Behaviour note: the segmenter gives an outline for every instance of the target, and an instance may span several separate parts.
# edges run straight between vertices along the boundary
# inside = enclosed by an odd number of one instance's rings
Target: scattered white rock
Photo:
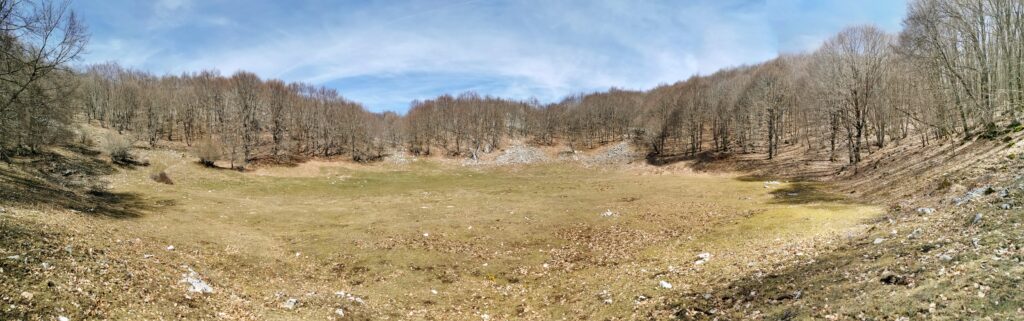
[[[24,291],[20,293],[20,297],[25,300],[28,301],[32,300],[34,296],[34,294],[30,292],[26,291]]]
[[[1012,209],[1012,205],[1007,203],[1004,203],[1000,205],[1000,208],[1004,210],[1008,210]]]
[[[64,316],[58,316],[58,321],[70,321],[70,319],[68,317]]]
[[[166,248],[167,251],[171,251],[175,250],[175,247],[172,245],[168,245]]]
[[[431,294],[436,295],[438,294],[438,291],[435,289],[431,289],[430,292]]]
[[[422,233],[423,237],[429,237],[429,233],[423,233],[423,235]]]
[[[697,255],[698,259],[693,263],[696,265],[701,265],[708,262],[712,256],[710,253],[705,252]]]
[[[481,317],[482,320],[484,321],[488,321],[492,318],[487,314],[482,314]]]
[[[188,291],[192,293],[202,293],[204,294],[213,293],[213,288],[208,284],[200,278],[199,274],[190,268],[188,268],[188,273],[184,274],[181,283],[186,283],[190,285]]]
[[[144,259],[148,259],[154,257],[154,255],[150,254],[144,254],[143,257]]]
[[[666,281],[662,280],[660,281],[659,282],[659,286],[666,289],[670,289],[674,286],[672,284]]]
[[[943,254],[939,256],[939,259],[942,261],[948,262],[953,260],[953,257],[947,254]]]
[[[934,208],[922,207],[921,208],[917,208],[916,211],[920,214],[927,215],[932,214],[936,211]]]
[[[19,255],[10,255],[12,256],[8,256],[5,258],[12,260],[18,260],[22,257]]]
[[[606,289],[598,293],[599,300],[600,298],[604,304],[611,304],[614,302],[613,299],[612,294]]]
[[[589,157],[585,157],[581,160],[587,165],[608,165],[629,164],[639,157],[629,142],[624,141],[598,154]],[[576,153],[572,153],[571,159],[576,160],[580,158]]]
[[[911,232],[907,237],[909,239],[916,239],[922,232],[923,231],[919,228],[917,228]]]
[[[882,243],[887,239],[883,238],[876,238],[875,240],[874,238],[873,244],[880,244]]]
[[[619,214],[616,212],[611,211],[610,209],[605,209],[607,210],[600,214],[603,217],[617,217]]]
[[[983,187],[976,188],[968,192],[964,196],[954,198],[953,201],[956,206],[960,206],[965,204],[971,201],[984,195],[991,190],[991,186],[985,186]]]
[[[1008,188],[1003,188],[998,192],[998,196],[1001,198],[1005,198],[1009,197],[1009,194],[1010,192]]]
[[[335,292],[336,297],[337,296],[359,304],[361,305],[365,304],[365,301],[361,298],[350,293],[348,293],[344,291],[339,291]],[[433,289],[432,292],[434,292]]]
[[[410,156],[403,150],[399,149],[399,150],[393,152],[389,155],[385,157],[385,161],[394,164],[406,164],[411,161]]]
[[[280,305],[282,306],[280,307],[290,310],[294,309],[298,304],[298,299],[294,298],[290,298]]]
[[[983,217],[983,214],[979,213],[976,213],[974,217],[972,218],[971,225],[975,225],[979,224]]]
[[[637,296],[634,301],[634,304],[638,305],[641,304],[645,303],[645,302],[650,299],[646,296],[641,294],[642,295],[637,295]]]
[[[505,150],[503,154],[496,157],[494,163],[498,165],[530,164],[543,162],[547,161],[547,157],[541,149],[523,145],[514,145]]]
[[[339,316],[340,317],[344,317],[345,315],[345,313],[343,309],[341,308],[336,308],[334,311],[335,315]]]

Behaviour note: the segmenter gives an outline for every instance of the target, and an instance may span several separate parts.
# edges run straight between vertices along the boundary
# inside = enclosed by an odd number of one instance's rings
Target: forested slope
[[[374,160],[399,151],[471,158],[505,147],[511,142],[564,146],[568,151],[589,149],[612,142],[627,141],[634,144],[655,163],[707,154],[740,155],[758,153],[771,160],[785,147],[803,150],[803,158],[858,165],[865,156],[890,145],[928,145],[947,140],[994,136],[1009,125],[1014,131],[1024,105],[1024,71],[1021,67],[1024,21],[1021,2],[1012,0],[912,0],[901,32],[891,35],[872,26],[853,26],[835,35],[814,52],[787,54],[760,64],[732,68],[643,91],[613,89],[570,96],[559,102],[546,104],[466,93],[413,102],[407,114],[373,113],[331,89],[308,84],[290,84],[277,80],[263,80],[248,71],[224,76],[215,71],[159,76],[110,64],[92,66],[80,72],[77,104],[89,120],[99,125],[133,133],[138,140],[154,146],[167,142],[211,146],[235,167],[264,158],[349,156],[358,161]],[[5,137],[5,147],[28,145],[27,138]]]

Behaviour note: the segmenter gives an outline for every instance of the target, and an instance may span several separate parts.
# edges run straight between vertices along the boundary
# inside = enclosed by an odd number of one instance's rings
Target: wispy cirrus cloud
[[[93,43],[85,62],[119,61],[130,66],[158,73],[176,73],[214,68],[226,73],[247,69],[265,77],[327,85],[374,110],[404,110],[411,100],[471,90],[484,94],[552,101],[576,92],[602,90],[611,87],[643,89],[684,79],[694,74],[706,74],[725,67],[770,59],[778,53],[811,49],[847,24],[875,23],[890,31],[898,30],[905,4],[897,1],[726,0],[676,1],[379,1],[340,3],[323,0],[297,2],[220,0],[216,1],[162,0],[150,4],[124,0],[105,1],[93,0],[73,4],[93,28]]]

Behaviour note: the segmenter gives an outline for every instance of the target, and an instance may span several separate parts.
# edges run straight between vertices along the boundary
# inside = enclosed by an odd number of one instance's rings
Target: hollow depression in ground
[[[189,265],[211,283],[219,295],[255,298],[270,307],[295,297],[308,317],[331,315],[339,291],[350,294],[353,308],[374,310],[374,314],[408,317],[445,315],[472,318],[501,315],[549,319],[571,314],[593,318],[638,313],[648,301],[667,294],[667,287],[697,291],[712,281],[774,262],[774,251],[790,251],[816,238],[841,236],[880,212],[880,208],[850,203],[811,184],[754,180],[726,174],[705,174],[651,167],[588,168],[577,164],[559,163],[506,167],[475,167],[425,160],[402,164],[359,165],[348,163],[311,162],[294,167],[261,169],[251,173],[203,168],[171,152],[153,151],[149,157],[175,180],[174,186],[152,182],[146,169],[126,170],[109,177],[115,191],[141,192],[143,199],[162,205],[135,219],[110,221],[121,228],[152,237],[197,261]],[[167,249],[143,249],[158,257]],[[272,308],[269,317],[281,311]]]

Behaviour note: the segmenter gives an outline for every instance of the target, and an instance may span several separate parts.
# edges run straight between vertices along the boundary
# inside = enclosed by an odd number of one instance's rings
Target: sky
[[[780,54],[813,50],[841,29],[853,25],[874,24],[889,32],[899,32],[907,4],[902,0],[463,0],[452,1],[206,0],[78,0],[71,5],[89,27],[92,37],[80,64],[111,62],[161,75],[214,69],[227,76],[239,70],[251,71],[263,77],[321,85],[337,89],[344,97],[363,104],[368,110],[405,112],[413,100],[471,91],[486,95],[554,102],[570,94],[606,90],[610,88],[647,89],[728,67],[765,61]]]

